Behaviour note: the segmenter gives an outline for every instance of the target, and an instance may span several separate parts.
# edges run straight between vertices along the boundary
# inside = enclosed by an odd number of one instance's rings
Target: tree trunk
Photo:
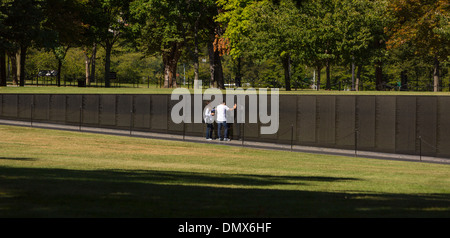
[[[59,51],[61,50],[53,49],[53,54],[54,54],[56,59],[58,62],[57,79],[57,86],[60,87],[61,85],[61,72],[63,60],[65,59],[67,53],[70,48],[70,46],[66,46],[68,47],[63,48],[63,52]]]
[[[195,29],[194,42],[194,58],[193,56],[194,64],[194,80],[193,85],[195,90],[196,89],[200,88],[201,85],[198,84],[199,76],[199,58],[198,47],[198,43],[197,28]]]
[[[88,55],[87,50],[86,50],[84,54],[85,58],[85,65],[86,85],[90,85],[92,83],[90,82],[95,82],[96,78],[95,74],[96,50],[96,44],[94,43],[92,50],[92,55],[90,56]]]
[[[210,87],[213,88],[218,88],[218,87],[215,76],[214,58],[214,47],[212,42],[209,42],[208,45],[209,64],[210,74]]]
[[[436,92],[440,91],[439,88],[439,61],[436,56],[434,59],[434,67],[433,74],[434,88],[434,92]]]
[[[317,91],[319,91],[321,86],[321,70],[322,66],[321,65],[317,65],[317,82],[316,80],[317,84],[316,82],[317,86]]]
[[[351,77],[352,80],[351,91],[355,91],[355,68],[354,57],[352,57],[351,72],[352,76]]]
[[[91,66],[90,78],[90,82],[96,82],[96,48],[96,43],[94,43],[93,48],[92,56],[90,60]]]
[[[382,62],[380,61],[378,61],[375,66],[375,71],[376,89],[378,91],[380,91],[384,89],[383,83]]]
[[[163,53],[164,72],[164,88],[172,88],[173,76],[173,65],[172,61],[169,56]]]
[[[361,75],[362,67],[363,66],[359,65],[358,64],[357,69],[355,84],[355,91],[359,91],[359,87],[361,80]]]
[[[291,58],[289,53],[287,53],[282,59],[283,63],[285,84],[286,91],[291,91],[290,83],[291,79]]]
[[[11,70],[11,74],[13,82],[13,85],[18,85],[18,75],[17,60],[17,56],[16,52],[8,52],[9,58],[10,58]]]
[[[4,49],[0,49],[0,86],[7,86],[6,73],[6,51]]]
[[[179,43],[172,43],[172,46],[170,50],[163,53],[164,73],[164,88],[175,88],[177,87],[176,80],[177,64],[179,59],[181,55],[181,44]]]
[[[24,86],[25,84],[25,67],[26,55],[27,47],[25,46],[21,46],[20,49],[19,70],[19,82],[20,86]]]
[[[60,87],[61,85],[61,76],[62,60],[60,59],[58,59],[58,66],[57,81],[57,86]]]
[[[168,58],[166,55],[166,57],[162,56],[167,59],[164,60],[164,88],[175,88],[177,87],[176,80],[176,74],[177,62],[173,59]]]
[[[91,80],[90,71],[91,73],[90,69],[90,65],[91,63],[90,60],[90,56],[89,58],[86,52],[85,55],[85,77],[86,85],[90,85],[90,78]]]
[[[215,62],[214,67],[215,65],[215,72],[214,70],[216,80],[218,84],[219,88],[224,89],[225,89],[223,71],[222,65],[221,61],[222,61],[220,54],[217,50],[214,54],[215,56],[214,58]]]
[[[112,45],[107,43],[106,42],[105,53],[105,76],[104,74],[105,87],[108,88],[111,86],[110,79],[110,73],[111,57]]]
[[[164,59],[164,55],[163,57],[164,67],[164,88],[169,88],[171,87],[172,77],[172,71],[169,64],[168,60]]]
[[[400,91],[408,91],[408,83],[407,72],[408,71],[404,70],[402,71],[401,72],[401,76],[400,74],[401,80],[401,86]]]
[[[238,57],[237,62],[236,72],[235,83],[236,87],[242,87],[242,81],[241,64],[241,57]]]
[[[213,35],[208,45],[209,58],[210,70],[211,79],[210,83],[210,87],[214,88],[225,89],[224,82],[223,73],[220,54],[219,52],[214,50],[214,47],[213,43],[215,39]]]
[[[327,59],[326,64],[326,90],[331,90],[331,83],[330,68],[330,63],[329,59]]]

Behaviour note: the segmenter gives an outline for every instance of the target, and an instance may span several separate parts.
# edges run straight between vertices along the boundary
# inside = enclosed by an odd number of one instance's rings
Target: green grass
[[[14,86],[6,87],[0,87],[0,94],[171,94],[174,89],[164,88],[159,88],[159,86],[152,85],[148,88],[142,85],[139,87],[111,87],[113,88],[89,87],[84,88],[76,87],[67,87],[45,86],[38,86],[40,87],[32,86],[18,87]],[[338,91],[322,90],[318,91],[309,89],[286,91],[284,89],[280,89],[279,94],[296,95],[419,95],[450,96],[450,92],[425,92],[403,91]],[[193,93],[194,91],[191,87],[189,92]],[[270,93],[270,89],[268,89],[268,93]],[[224,94],[227,90],[223,90]]]
[[[450,217],[450,167],[446,165],[412,162],[394,161],[256,149],[241,147],[150,139],[8,126],[0,126],[0,217],[227,217]]]
[[[113,87],[109,88],[95,87],[67,87],[45,86],[38,86],[40,87],[32,86],[18,87],[14,86],[6,87],[0,87],[0,93],[19,94],[170,94],[173,89],[159,88],[152,84],[150,88],[144,87],[135,88],[131,87]]]

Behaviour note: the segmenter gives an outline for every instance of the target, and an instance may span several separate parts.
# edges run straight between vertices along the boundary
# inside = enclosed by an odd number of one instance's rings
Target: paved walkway
[[[0,124],[5,125],[23,126],[49,129],[53,129],[85,132],[106,134],[150,138],[193,142],[211,144],[219,144],[233,146],[241,146],[254,148],[282,150],[287,151],[337,155],[370,158],[394,160],[409,161],[445,164],[450,165],[450,158],[443,158],[424,156],[387,153],[364,151],[360,151],[340,149],[293,145],[280,144],[260,142],[235,140],[229,141],[228,142],[216,140],[205,140],[205,138],[196,136],[188,136],[159,133],[126,130],[77,126],[34,122],[7,120],[0,119]]]

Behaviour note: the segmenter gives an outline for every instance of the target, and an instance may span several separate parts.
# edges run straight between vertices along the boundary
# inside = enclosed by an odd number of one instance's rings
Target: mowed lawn
[[[450,165],[415,162],[408,162],[266,150],[232,146],[151,139],[9,126],[0,126],[0,217],[155,217],[159,218],[224,217],[270,217],[450,217]]]
[[[14,86],[4,87],[0,87],[0,94],[171,94],[174,89],[172,88],[160,88],[159,85],[151,85],[147,88],[146,84],[139,87],[132,87],[132,85],[127,86],[106,88],[102,87],[67,87],[45,86],[30,86],[20,87]],[[450,96],[450,92],[446,91],[442,92],[404,91],[348,91],[326,90],[301,89],[288,91],[282,88],[278,90],[280,95],[356,95],[399,95],[422,96]],[[220,92],[225,93],[229,90],[235,90],[232,88],[228,88]],[[190,87],[188,90],[192,93],[196,92]],[[272,89],[267,89],[265,88],[270,95]],[[256,92],[259,92],[260,88],[255,88]],[[187,89],[187,84],[182,87]],[[207,89],[203,87],[203,92]],[[249,88],[243,88],[246,90]]]

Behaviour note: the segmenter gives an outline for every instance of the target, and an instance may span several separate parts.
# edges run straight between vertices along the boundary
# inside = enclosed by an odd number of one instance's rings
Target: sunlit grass
[[[246,147],[162,140],[9,126],[0,126],[0,217],[7,217],[450,217],[450,167],[446,165],[382,160],[246,148]]]
[[[14,86],[4,87],[0,87],[0,94],[56,94],[171,94],[174,89],[172,88],[160,88],[159,85],[150,85],[148,88],[145,84],[138,87],[133,87],[133,85],[127,85],[129,86],[107,88],[101,87],[78,87],[70,86],[72,87],[41,86],[37,87],[33,86],[18,87]],[[450,92],[427,92],[405,91],[349,91],[327,90],[322,90],[302,89],[287,91],[284,89],[279,89],[279,93],[285,95],[419,95],[450,96]],[[183,88],[189,90],[189,92],[194,93],[194,89],[183,86]],[[204,92],[207,88],[203,87],[202,91]],[[226,93],[226,89],[221,92]],[[228,88],[229,90],[233,90],[233,88]],[[258,88],[256,88],[256,92],[258,92]],[[266,90],[270,93],[270,89]]]

